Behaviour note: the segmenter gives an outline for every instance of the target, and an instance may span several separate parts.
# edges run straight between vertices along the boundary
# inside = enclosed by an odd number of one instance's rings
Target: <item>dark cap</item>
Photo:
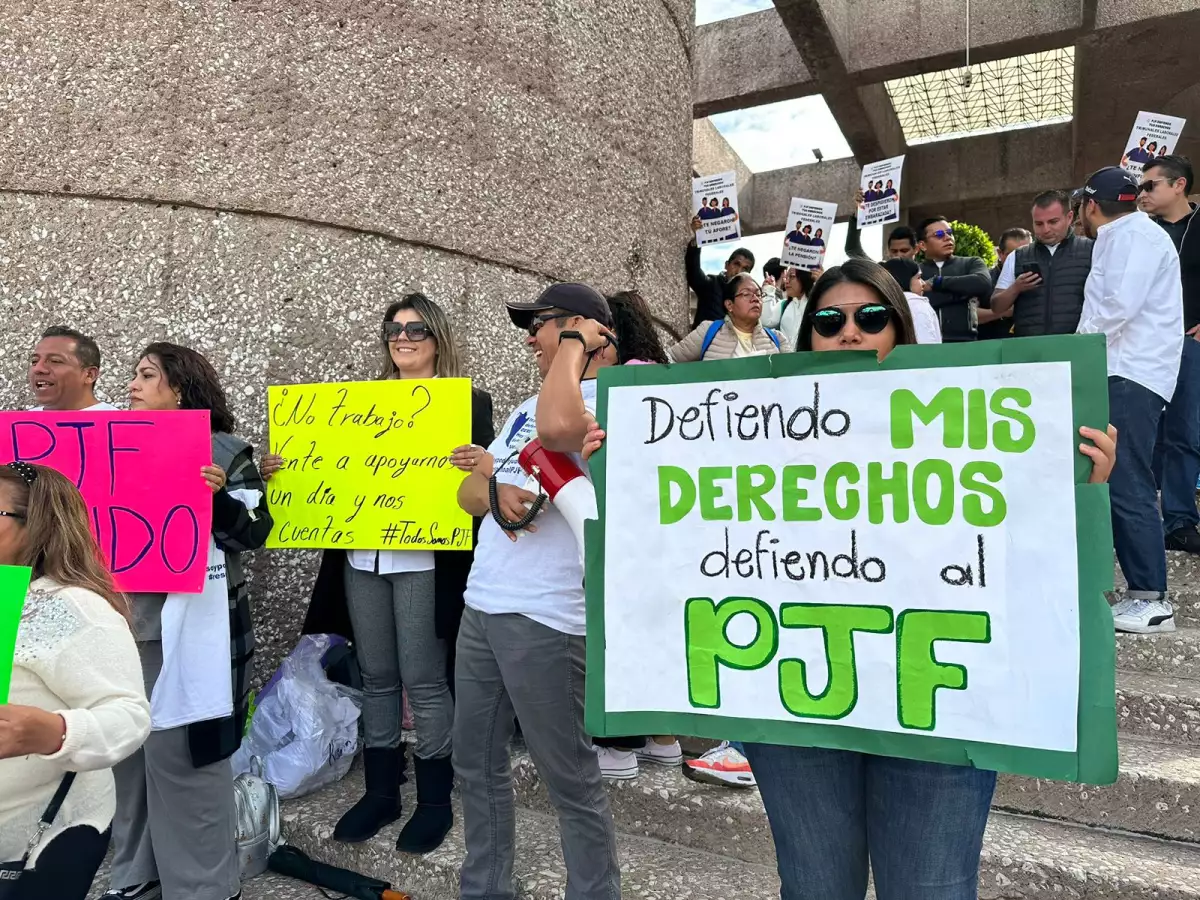
[[[1089,199],[1114,202],[1135,203],[1138,198],[1138,184],[1127,171],[1115,166],[1110,166],[1098,170],[1089,177],[1084,187],[1073,192],[1073,201],[1077,202]]]
[[[547,288],[535,301],[510,301],[506,303],[511,320],[517,326],[524,329],[529,327],[535,314],[552,309],[559,309],[595,320],[610,328],[613,324],[610,308],[604,296],[589,286],[578,283],[560,283]]]

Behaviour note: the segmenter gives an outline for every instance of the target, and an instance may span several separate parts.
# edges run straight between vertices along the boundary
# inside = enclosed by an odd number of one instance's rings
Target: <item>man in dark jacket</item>
[[[1018,250],[1006,259],[991,300],[991,308],[996,315],[1012,314],[1014,335],[1018,337],[1075,333],[1084,304],[1084,287],[1091,269],[1093,240],[1076,235],[1070,195],[1063,191],[1047,191],[1034,198],[1032,212],[1035,242]]]
[[[943,216],[925,219],[917,229],[924,260],[921,266],[921,275],[925,284],[924,295],[938,316],[944,343],[977,340],[977,311],[980,299],[986,299],[991,291],[991,278],[983,260],[973,257],[958,257],[954,255],[955,241],[949,222]]]
[[[1154,463],[1160,489],[1166,548],[1200,554],[1200,517],[1197,513],[1195,491],[1200,473],[1200,227],[1195,206],[1187,201],[1194,184],[1193,167],[1186,157],[1168,155],[1146,162],[1141,183],[1139,204],[1170,236],[1179,254],[1183,295],[1183,322],[1186,333],[1175,391],[1162,416]]]
[[[701,267],[701,252],[694,235],[685,252],[685,266],[687,282],[697,298],[697,306],[691,329],[697,328],[703,322],[723,319],[725,315],[722,287],[725,281],[734,276],[753,269],[755,262],[754,254],[746,248],[736,248],[726,262],[723,275],[707,275]],[[702,226],[702,221],[698,215],[692,221],[692,229],[695,234]]]

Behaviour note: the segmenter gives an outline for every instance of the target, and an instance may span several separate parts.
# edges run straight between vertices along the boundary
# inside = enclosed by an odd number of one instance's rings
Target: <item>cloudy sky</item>
[[[713,123],[752,171],[763,171],[816,162],[811,150],[819,148],[826,159],[847,158],[852,154],[822,97],[815,96],[756,107],[710,117]],[[747,246],[756,255],[756,274],[761,278],[761,263],[772,257],[779,256],[782,246],[783,232],[748,237],[737,244],[722,244],[702,251],[702,264],[707,271],[718,272],[734,246]],[[772,7],[772,0],[696,0],[696,21],[698,25],[745,14]],[[835,225],[826,256],[826,267],[842,262],[846,225]],[[864,230],[863,245],[868,254],[879,258],[882,246],[882,226],[877,226]]]

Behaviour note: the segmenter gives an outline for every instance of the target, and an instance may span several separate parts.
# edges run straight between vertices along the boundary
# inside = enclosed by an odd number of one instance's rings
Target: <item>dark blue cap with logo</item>
[[[1098,170],[1089,177],[1085,186],[1075,191],[1073,197],[1077,202],[1089,199],[1104,201],[1127,203],[1135,203],[1138,198],[1138,184],[1126,170],[1115,166],[1110,166]]]
[[[528,328],[535,314],[552,309],[560,309],[570,313],[595,320],[608,327],[613,325],[611,310],[604,296],[589,286],[578,283],[562,283],[549,286],[535,301],[510,301],[506,303],[511,320],[519,327]]]

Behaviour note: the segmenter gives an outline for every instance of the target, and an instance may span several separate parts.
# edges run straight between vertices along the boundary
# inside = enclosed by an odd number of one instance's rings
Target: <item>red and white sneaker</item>
[[[756,782],[748,762],[744,756],[730,745],[728,741],[723,742],[697,759],[687,761],[684,768],[685,775],[699,782],[727,786],[747,788],[756,787]]]

